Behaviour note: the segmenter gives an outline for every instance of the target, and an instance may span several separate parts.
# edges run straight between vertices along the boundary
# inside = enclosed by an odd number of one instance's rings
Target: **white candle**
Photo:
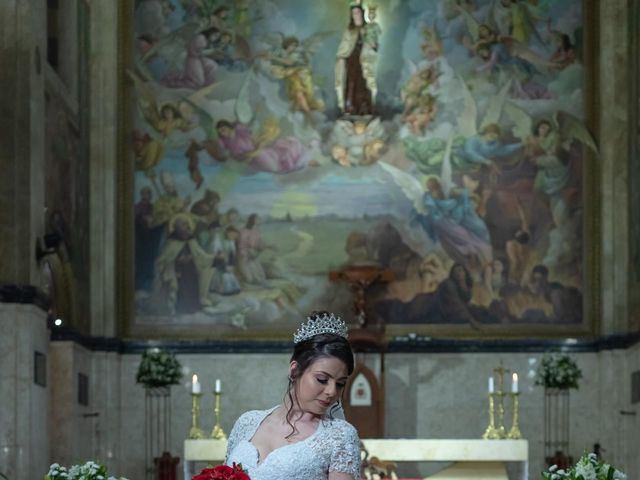
[[[192,393],[195,394],[200,394],[201,392],[201,385],[198,381],[198,377],[195,373],[192,378]]]
[[[514,372],[512,376],[512,382],[511,389],[512,393],[518,393],[518,374]]]
[[[492,375],[488,380],[488,389],[489,393],[494,393],[494,379]]]
[[[215,388],[214,392],[217,393],[221,393],[221,381],[220,379],[216,379],[215,384]]]

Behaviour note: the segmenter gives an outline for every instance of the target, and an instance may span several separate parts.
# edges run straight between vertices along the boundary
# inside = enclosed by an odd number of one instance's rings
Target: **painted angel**
[[[432,96],[435,91],[435,87],[440,73],[435,67],[430,66],[419,69],[416,65],[412,65],[412,72],[411,76],[401,88],[400,93],[400,98],[404,106],[404,113],[405,115],[420,104],[422,99],[428,96]]]
[[[567,207],[563,193],[572,185],[575,155],[572,155],[572,149],[576,141],[581,143],[590,149],[597,155],[598,149],[594,139],[582,122],[577,118],[568,112],[558,111],[549,119],[541,119],[534,124],[532,117],[524,110],[508,102],[505,106],[505,112],[514,123],[513,134],[525,142],[527,157],[538,167],[534,183],[534,188],[543,193],[549,198],[550,206],[555,224],[559,225],[566,214]]]
[[[306,149],[298,139],[292,136],[282,137],[277,119],[270,117],[258,124],[248,100],[248,91],[252,82],[246,80],[236,99],[232,101],[232,108],[219,108],[225,106],[218,102],[209,109],[195,102],[190,102],[200,118],[200,124],[208,137],[200,143],[194,142],[186,154],[191,163],[198,164],[198,151],[205,149],[213,160],[218,161],[233,160],[249,166],[252,170],[280,174],[289,173],[304,168],[307,162]]]
[[[493,22],[501,35],[511,37],[522,44],[528,45],[533,37],[539,44],[544,45],[545,43],[537,29],[535,23],[541,15],[542,9],[536,8],[528,2],[515,0],[493,0],[490,7],[489,20]]]
[[[138,109],[149,128],[147,132],[135,131],[133,140],[134,150],[136,157],[136,169],[144,171],[147,175],[152,176],[152,170],[164,156],[165,146],[170,140],[173,133],[180,131],[186,132],[196,127],[190,120],[191,114],[188,107],[184,102],[172,101],[159,104],[151,87],[134,72],[128,71],[129,77],[133,80],[135,88],[138,94],[138,100],[137,105]]]
[[[479,271],[482,267],[492,260],[492,248],[488,228],[484,221],[478,214],[466,188],[457,188],[451,183],[450,174],[443,169],[443,175],[439,178],[435,176],[428,177],[425,183],[426,190],[415,177],[382,161],[382,168],[389,173],[413,205],[413,222],[419,225],[433,242],[439,242],[442,248],[454,262],[462,264],[475,271]],[[451,151],[452,137],[447,143],[444,165],[448,164]]]
[[[482,120],[478,123],[478,111],[477,104],[466,84],[461,82],[463,88],[464,108],[458,124],[459,131],[464,137],[464,142],[454,153],[457,159],[461,159],[468,165],[477,167],[483,165],[489,168],[493,175],[497,174],[499,170],[495,163],[496,158],[508,156],[522,148],[523,142],[506,144],[502,139],[502,130],[498,124],[504,106],[511,82],[506,83],[497,94],[490,99],[488,108]]]
[[[213,45],[220,39],[221,31],[215,27],[202,28],[198,22],[189,22],[161,38],[139,58],[138,64],[143,70],[149,60],[158,56],[164,59],[167,63],[165,75],[159,80],[162,84],[171,88],[185,88],[197,90],[215,82],[216,72],[219,67],[216,61],[210,56],[214,51]],[[151,73],[145,72],[145,76],[152,77]]]
[[[525,44],[510,36],[500,35],[495,28],[486,23],[480,24],[469,12],[463,11],[463,15],[470,38],[466,36],[463,42],[467,48],[482,61],[476,69],[477,72],[498,73],[504,73],[514,80],[513,88],[515,95],[526,98],[538,98],[548,96],[545,87],[533,81],[531,77],[540,73],[537,67],[554,68],[555,64],[532,50]]]
[[[452,103],[460,99],[459,78],[443,54],[441,39],[435,27],[425,27],[421,28],[424,41],[421,47],[424,58],[416,62],[408,59],[404,64],[409,77],[400,89],[400,99],[404,106],[403,111],[403,120],[411,134],[418,136],[424,136],[435,119],[438,112],[438,105]]]
[[[495,163],[495,159],[512,154],[523,146],[522,142],[507,144],[502,139],[502,131],[498,124],[512,82],[507,82],[496,94],[490,97],[486,109],[480,117],[477,103],[465,82],[460,78],[459,83],[464,105],[463,111],[459,115],[457,124],[454,129],[455,135],[452,148],[451,163],[460,172],[475,171],[485,166],[494,180],[500,170]],[[436,174],[443,165],[446,143],[444,139],[436,137],[424,138],[413,136],[403,138],[403,143],[406,154],[415,161],[418,168],[426,174]]]
[[[325,107],[324,102],[316,96],[311,69],[311,58],[321,43],[329,34],[328,32],[319,32],[301,41],[295,36],[285,36],[280,33],[274,33],[265,37],[265,41],[275,48],[272,52],[257,54],[268,61],[271,75],[276,79],[285,80],[291,111],[301,111],[308,114],[314,111],[323,111]]]
[[[369,122],[362,120],[357,120],[353,122],[345,120],[337,120],[331,134],[330,141],[332,143],[331,152],[332,157],[340,166],[347,167],[362,165],[370,165],[374,163],[383,155],[386,150],[386,134],[383,125],[378,117]]]

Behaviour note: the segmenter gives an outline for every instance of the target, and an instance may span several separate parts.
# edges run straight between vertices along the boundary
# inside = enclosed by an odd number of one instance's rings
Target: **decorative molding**
[[[585,339],[520,339],[498,340],[473,340],[439,339],[417,336],[395,337],[387,345],[386,353],[541,353],[551,350],[572,353],[587,353],[630,348],[640,342],[640,332],[616,335]],[[72,341],[92,351],[116,352],[122,354],[139,354],[152,347],[157,347],[179,354],[227,354],[250,353],[291,353],[294,344],[289,341],[247,341],[181,340],[143,340],[85,336],[73,329],[56,327],[51,330],[51,341]]]
[[[38,287],[32,285],[0,284],[0,303],[8,303],[31,304],[47,312],[50,305],[50,298]]]

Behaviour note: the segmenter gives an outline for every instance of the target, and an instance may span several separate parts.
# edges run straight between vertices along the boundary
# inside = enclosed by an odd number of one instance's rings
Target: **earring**
[[[293,383],[293,379],[292,379],[291,375],[289,375],[287,376],[289,383]]]

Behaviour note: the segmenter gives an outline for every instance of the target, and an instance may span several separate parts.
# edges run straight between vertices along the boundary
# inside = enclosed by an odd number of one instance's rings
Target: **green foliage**
[[[548,471],[542,473],[543,480],[624,480],[628,477],[624,473],[616,469],[612,466],[598,459],[595,454],[591,453],[583,455],[575,466],[566,471],[558,469],[555,465],[550,467]]]
[[[143,352],[142,359],[137,374],[136,380],[147,388],[153,388],[179,384],[182,377],[182,368],[175,356],[171,353],[155,348]]]
[[[83,465],[74,465],[68,468],[55,463],[49,467],[49,472],[45,475],[44,480],[103,480],[107,479],[107,471],[105,466],[96,463],[92,461],[88,461]],[[114,477],[108,477],[108,480],[118,480]],[[119,480],[126,480],[122,476]]]

